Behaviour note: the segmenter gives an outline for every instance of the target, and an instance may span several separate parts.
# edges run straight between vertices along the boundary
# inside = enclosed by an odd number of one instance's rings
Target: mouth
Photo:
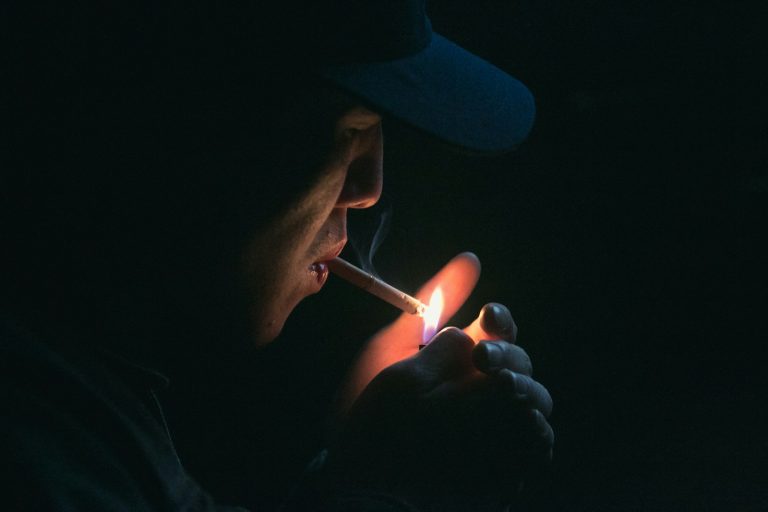
[[[347,241],[346,237],[332,246],[325,252],[314,262],[309,265],[308,270],[315,278],[318,284],[322,285],[327,279],[329,272],[327,262],[337,257],[343,249]]]

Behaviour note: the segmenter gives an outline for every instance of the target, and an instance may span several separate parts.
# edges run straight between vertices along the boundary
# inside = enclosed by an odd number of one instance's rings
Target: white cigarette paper
[[[427,309],[426,305],[417,299],[405,293],[346,261],[338,257],[328,262],[328,267],[331,272],[341,278],[377,297],[407,313],[417,315],[422,317]]]

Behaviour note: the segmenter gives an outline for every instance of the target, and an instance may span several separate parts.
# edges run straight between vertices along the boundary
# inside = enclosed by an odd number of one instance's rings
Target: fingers
[[[498,382],[503,389],[514,396],[516,401],[541,412],[545,418],[551,414],[553,406],[553,401],[547,389],[529,376],[517,373],[509,369],[501,369],[491,377]]]
[[[473,349],[472,359],[477,369],[485,373],[488,373],[505,368],[528,376],[532,376],[532,366],[531,359],[521,347],[512,344],[505,341],[482,341]]]
[[[521,432],[524,436],[526,440],[526,445],[524,451],[529,458],[529,471],[533,471],[538,467],[546,464],[552,461],[552,449],[555,443],[555,433],[547,419],[538,409],[531,409],[526,414],[522,424],[518,427],[525,429],[525,432]]]
[[[552,450],[554,443],[554,431],[544,415],[539,411],[534,409],[533,413],[535,417],[535,421],[538,428],[537,429],[538,437],[543,446],[547,447],[546,453],[547,459],[551,461],[553,454]]]

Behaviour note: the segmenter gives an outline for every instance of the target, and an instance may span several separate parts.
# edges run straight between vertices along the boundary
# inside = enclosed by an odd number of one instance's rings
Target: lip
[[[326,262],[335,258],[341,253],[347,242],[346,237],[335,244],[325,253],[319,258],[315,261],[321,263]]]
[[[319,292],[327,280],[329,272],[327,261],[333,259],[339,255],[345,246],[347,239],[345,238],[334,244],[316,260],[308,266],[308,272],[310,277],[308,293],[311,294]]]

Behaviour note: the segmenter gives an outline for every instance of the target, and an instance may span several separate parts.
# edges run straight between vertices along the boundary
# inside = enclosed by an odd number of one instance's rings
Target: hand
[[[553,432],[546,420],[552,409],[552,401],[546,389],[531,378],[532,366],[528,355],[514,344],[517,329],[508,310],[499,304],[489,304],[464,332],[454,328],[442,330],[422,352],[417,351],[420,332],[404,342],[392,338],[392,327],[383,331],[390,344],[411,355],[384,369],[367,387],[350,412],[346,424],[332,445],[328,463],[328,475],[333,485],[369,488],[398,495],[419,504],[444,510],[502,510],[511,500],[523,478],[552,457]],[[460,254],[459,263],[450,262],[436,278],[455,265],[468,265],[480,272],[475,258]],[[477,278],[477,272],[470,285],[459,288],[468,294]],[[402,325],[393,330],[405,335],[409,329]],[[430,293],[434,278],[421,290]]]
[[[330,486],[343,489],[365,489],[392,494],[430,510],[503,510],[511,502],[523,479],[551,458],[553,433],[545,418],[551,412],[552,402],[545,388],[530,378],[531,363],[524,351],[507,342],[485,342],[476,346],[471,338],[458,329],[448,328],[439,333],[423,351],[384,370],[369,385],[351,410],[346,424],[330,448],[326,469]]]

